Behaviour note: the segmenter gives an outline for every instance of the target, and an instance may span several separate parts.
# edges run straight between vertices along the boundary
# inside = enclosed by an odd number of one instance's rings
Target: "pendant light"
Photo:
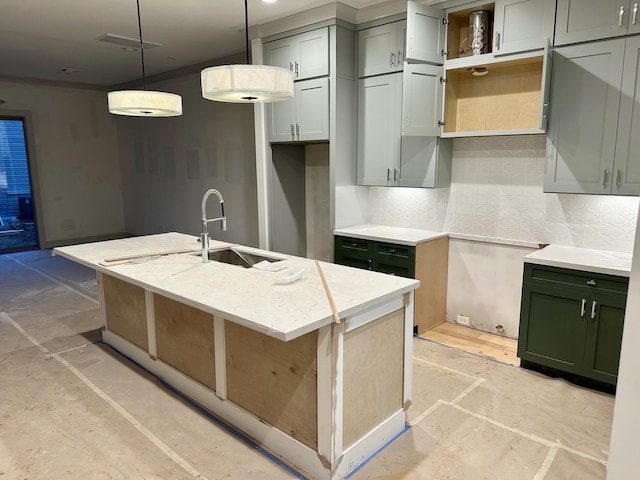
[[[143,85],[143,90],[131,90],[113,91],[108,93],[108,100],[109,112],[113,114],[129,116],[163,117],[178,116],[182,115],[182,98],[178,95],[166,92],[152,91],[148,91],[146,87],[146,81],[144,57],[144,50],[141,25],[139,0],[136,0],[140,43]]]
[[[250,64],[249,55],[248,13],[247,0],[245,0],[245,23],[246,65],[227,65],[205,68],[201,73],[201,84],[203,97],[210,100],[237,103],[262,103],[283,101],[292,98],[294,93],[293,74],[289,69],[271,66]]]

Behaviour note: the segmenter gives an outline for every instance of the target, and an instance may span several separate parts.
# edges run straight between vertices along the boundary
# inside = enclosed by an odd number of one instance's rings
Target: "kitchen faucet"
[[[209,243],[208,228],[207,226],[209,222],[220,221],[221,223],[221,230],[226,232],[226,217],[224,213],[224,201],[222,196],[218,190],[214,189],[208,189],[205,193],[202,200],[202,231],[201,235],[202,251],[202,257],[203,263],[209,263],[209,255],[208,257]],[[220,204],[222,216],[217,218],[207,219],[206,212],[206,205],[208,198],[212,193],[218,196]]]

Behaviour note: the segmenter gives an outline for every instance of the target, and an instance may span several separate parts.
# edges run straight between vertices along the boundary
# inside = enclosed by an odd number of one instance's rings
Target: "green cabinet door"
[[[585,347],[584,369],[583,374],[584,376],[615,385],[617,377],[625,313],[626,296],[592,294],[590,298],[587,333]]]
[[[571,373],[580,374],[582,369],[584,347],[586,331],[586,316],[587,300],[582,292],[577,289],[556,288],[536,285],[532,286],[525,283],[523,287],[520,327],[518,345],[518,355],[521,359],[565,371]]]

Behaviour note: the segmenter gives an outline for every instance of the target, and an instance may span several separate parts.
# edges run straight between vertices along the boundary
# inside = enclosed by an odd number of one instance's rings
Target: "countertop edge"
[[[565,262],[558,260],[532,258],[524,257],[524,262],[527,263],[545,266],[555,267],[579,271],[624,277],[630,277],[630,271],[627,270],[590,264],[580,264]]]

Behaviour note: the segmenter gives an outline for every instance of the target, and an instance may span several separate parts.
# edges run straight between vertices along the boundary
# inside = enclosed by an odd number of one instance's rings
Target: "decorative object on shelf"
[[[478,55],[488,53],[490,52],[490,11],[486,10],[477,10],[469,13],[469,39],[471,55]]]
[[[250,65],[249,53],[248,14],[247,0],[245,0],[245,23],[246,65],[225,65],[206,68],[201,73],[201,84],[203,97],[210,100],[237,103],[265,103],[283,101],[293,98],[294,86],[293,73],[289,70],[284,68],[262,65]]]
[[[108,93],[108,100],[109,112],[113,114],[129,116],[166,117],[182,115],[182,99],[179,95],[166,92],[152,91],[148,91],[146,87],[146,79],[144,57],[144,49],[141,24],[139,0],[136,0],[140,45],[143,86],[143,90],[129,90],[113,91]]]

